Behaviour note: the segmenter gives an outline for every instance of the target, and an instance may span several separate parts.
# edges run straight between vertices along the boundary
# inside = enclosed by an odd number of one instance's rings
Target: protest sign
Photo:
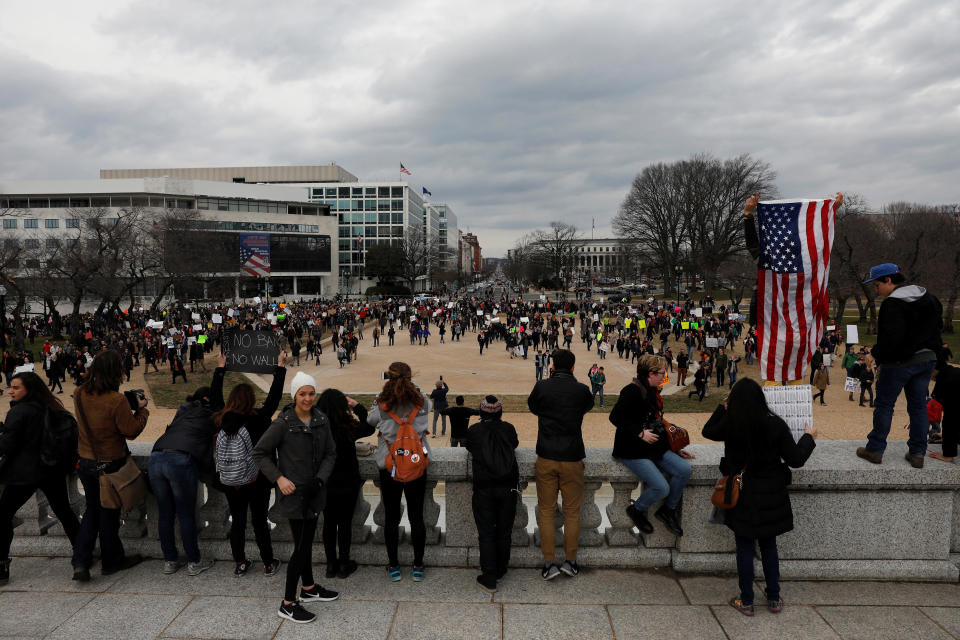
[[[223,350],[226,357],[226,370],[233,371],[255,373],[272,373],[277,364],[278,356],[281,350],[282,337],[268,331],[249,331],[235,329],[225,332],[223,343]]]
[[[195,324],[191,326],[194,331],[201,331],[202,329],[202,325],[200,324]]]
[[[646,327],[646,321],[642,319],[638,319],[638,329],[645,329]]]
[[[400,305],[398,309],[399,313],[400,312],[406,311],[407,308],[406,305]]]
[[[259,297],[254,297],[254,299],[253,299],[255,304],[260,304],[261,302],[261,298]]]
[[[276,316],[278,320],[284,320],[285,318],[285,314],[279,314]]]
[[[198,313],[191,313],[191,318],[193,321],[197,321],[200,320],[200,314]]]
[[[846,328],[847,333],[846,344],[859,344],[858,330],[858,326],[854,324],[852,325],[847,325]]]
[[[844,387],[844,392],[860,392],[860,382],[858,378],[846,377]]]
[[[190,337],[189,337],[187,342],[189,346],[197,342],[197,338],[192,336]]]
[[[220,314],[212,314],[212,323],[214,324],[218,324],[222,323],[222,315]]]
[[[448,302],[447,304],[447,308],[453,308],[455,305],[455,303],[453,302]]]
[[[703,313],[703,309],[701,308],[696,308],[691,310],[691,315],[695,317],[702,317]]]
[[[719,346],[718,341],[718,339],[714,337],[707,337],[706,340],[706,346],[709,348],[716,348]]]
[[[691,322],[690,324],[691,328],[695,329],[699,329],[700,327],[699,323],[697,322]]]
[[[593,314],[593,321],[598,321],[599,319],[599,315],[597,314]]]
[[[681,322],[681,328],[684,330],[686,330],[690,328],[690,323],[688,322]]]
[[[523,323],[529,323],[529,317],[525,316],[524,316],[520,318],[520,321]]]
[[[228,310],[228,316],[232,318],[233,317],[236,315],[236,311],[232,308]]]
[[[626,319],[625,322],[625,328],[628,329],[631,327],[632,321],[631,319]]]
[[[483,317],[484,315],[483,311],[482,310],[478,310],[476,313],[477,316],[479,317]]]
[[[832,331],[836,330],[836,325],[827,325],[825,329],[827,330],[825,331]]]
[[[206,343],[207,339],[207,337],[204,333],[203,335],[198,336],[197,341],[201,345]]]

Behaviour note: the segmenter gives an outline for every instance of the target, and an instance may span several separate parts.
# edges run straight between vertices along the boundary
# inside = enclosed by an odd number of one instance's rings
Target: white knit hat
[[[316,392],[318,390],[316,381],[314,377],[301,371],[296,374],[291,381],[290,390],[291,397],[295,398],[297,391],[304,386],[312,386]]]

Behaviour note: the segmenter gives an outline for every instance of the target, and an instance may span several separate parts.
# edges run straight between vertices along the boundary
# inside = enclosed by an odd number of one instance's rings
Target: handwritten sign
[[[212,314],[212,323],[215,324],[221,324],[222,322],[222,315],[220,314]]]
[[[681,322],[681,328],[684,330],[686,330],[690,328],[690,323],[688,322]]]
[[[846,325],[847,336],[846,343],[849,344],[859,344],[858,325],[853,324]]]
[[[223,342],[223,350],[226,357],[226,370],[233,371],[255,373],[271,373],[276,365],[281,348],[282,337],[267,331],[248,331],[235,329],[226,332]]]

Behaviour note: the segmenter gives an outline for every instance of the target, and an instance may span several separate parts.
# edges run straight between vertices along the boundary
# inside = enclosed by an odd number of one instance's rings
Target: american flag
[[[263,234],[242,234],[240,240],[241,270],[253,276],[261,277],[270,276],[270,260],[269,235]]]
[[[410,171],[406,169],[402,163],[400,165],[400,173],[408,175],[412,175]]]
[[[758,267],[757,303],[758,355],[761,376],[767,381],[789,381],[802,379],[826,326],[829,311],[828,286],[830,255],[834,234],[836,208],[832,199],[760,202],[758,209],[759,235],[761,251]]]

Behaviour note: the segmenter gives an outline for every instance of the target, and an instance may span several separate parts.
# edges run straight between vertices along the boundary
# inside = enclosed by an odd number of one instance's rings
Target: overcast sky
[[[0,29],[0,178],[97,178],[99,168],[337,163],[364,180],[397,180],[401,161],[412,173],[406,180],[452,206],[462,227],[477,234],[486,256],[502,256],[524,232],[562,220],[604,238],[634,176],[650,163],[679,160],[704,150],[724,158],[746,152],[772,164],[782,197],[827,196],[838,190],[860,193],[875,207],[897,200],[937,203],[960,202],[960,4],[954,0],[843,2],[834,1],[574,2],[563,0],[492,2],[409,1],[138,1],[5,3]]]

